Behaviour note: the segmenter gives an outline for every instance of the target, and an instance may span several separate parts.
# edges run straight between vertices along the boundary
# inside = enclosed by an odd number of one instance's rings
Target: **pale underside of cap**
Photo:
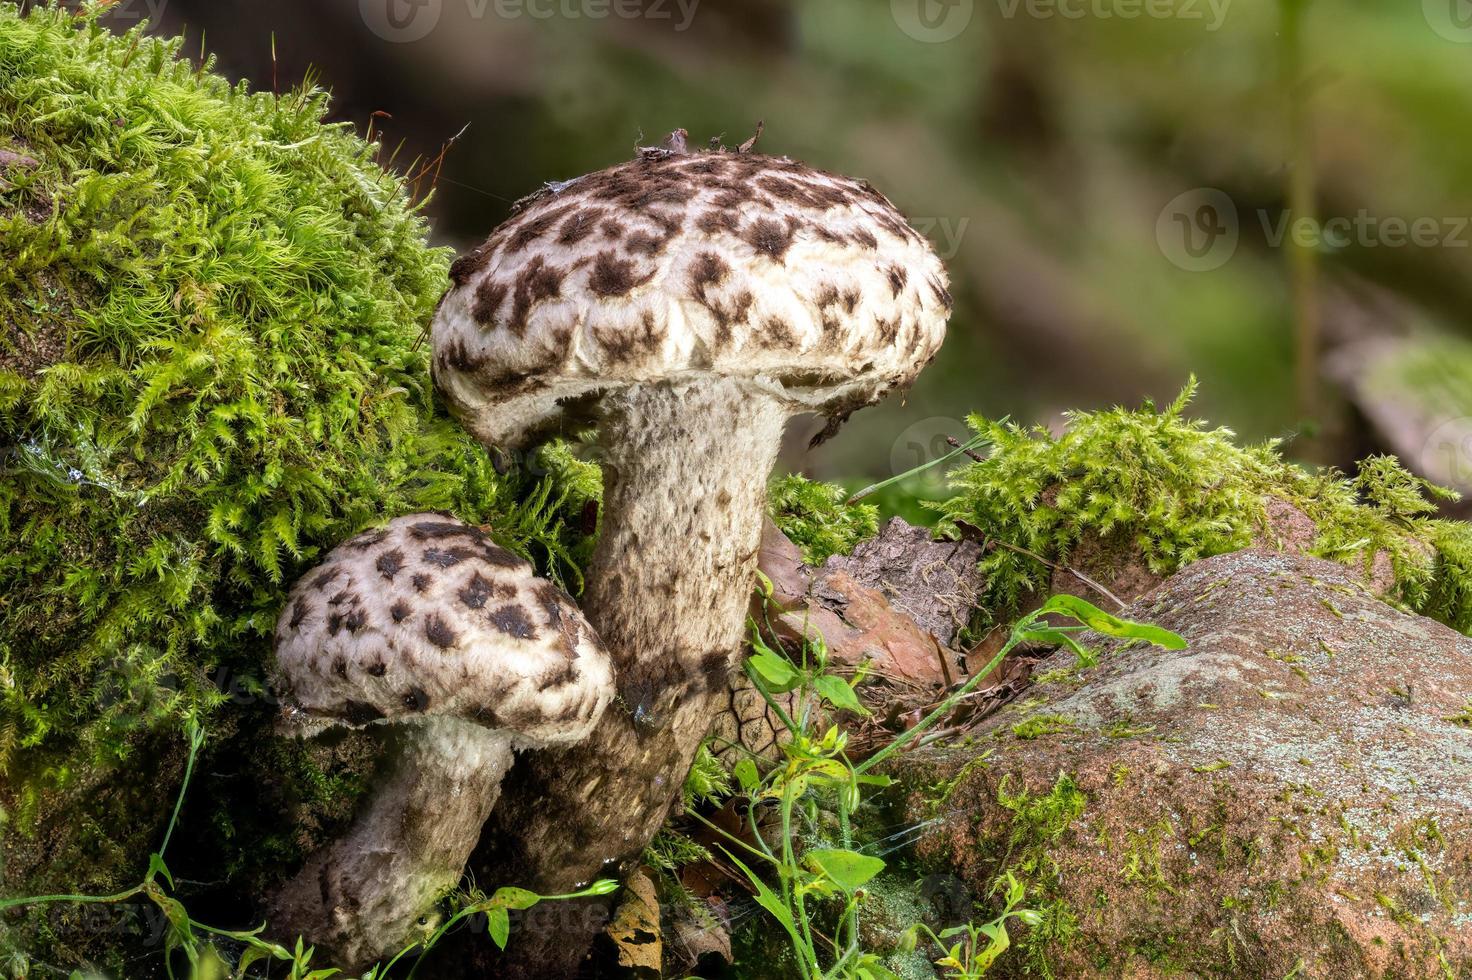
[[[529,563],[495,544],[482,530],[443,514],[404,516],[341,544],[293,588],[275,630],[278,685],[288,710],[308,729],[321,722],[362,725],[380,721],[409,722],[439,716],[462,718],[509,734],[521,746],[585,738],[613,695],[612,664],[607,652],[572,600],[552,583],[535,575]]]
[[[802,409],[839,416],[910,384],[940,346],[951,304],[945,270],[925,240],[884,197],[861,181],[832,175],[783,158],[730,152],[644,154],[640,159],[548,188],[525,203],[480,249],[458,261],[432,327],[435,382],[457,415],[488,444],[513,445],[558,424],[564,411],[598,393],[626,385],[713,375],[751,379],[753,386]]]

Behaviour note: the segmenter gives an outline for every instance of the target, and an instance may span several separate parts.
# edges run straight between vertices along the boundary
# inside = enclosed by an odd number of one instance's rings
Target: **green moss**
[[[1085,536],[1135,549],[1152,572],[1165,576],[1196,560],[1246,547],[1268,536],[1268,506],[1276,498],[1301,508],[1318,526],[1313,554],[1369,569],[1378,554],[1388,555],[1396,577],[1392,599],[1465,632],[1472,631],[1472,525],[1435,519],[1435,500],[1450,494],[1406,472],[1392,457],[1366,459],[1353,479],[1331,470],[1310,473],[1284,460],[1276,443],[1241,448],[1227,428],[1210,429],[1183,414],[1195,390],[1194,379],[1170,407],[1069,414],[1067,429],[1057,438],[1046,430],[972,417],[972,427],[992,441],[991,455],[958,471],[956,496],[937,506],[952,527],[961,522],[1040,556],[997,547],[982,560],[989,584],[981,605],[995,620],[1010,617],[1029,594],[1047,587],[1052,571],[1047,562],[1066,563]]]
[[[378,166],[376,149],[344,126],[324,123],[326,93],[254,94],[178,57],[178,42],[105,32],[91,16],[0,3],[0,142],[38,164],[8,170],[0,186],[0,556],[0,805],[4,811],[6,892],[52,881],[69,888],[134,878],[144,861],[178,773],[142,755],[177,741],[176,725],[188,715],[205,721],[220,759],[230,756],[231,732],[269,737],[247,714],[261,714],[272,626],[288,585],[327,549],[363,527],[409,512],[441,509],[490,526],[502,541],[574,587],[587,542],[584,512],[597,493],[597,471],[557,446],[543,454],[539,472],[498,476],[485,453],[434,404],[422,333],[446,281],[448,253],[427,246],[425,224],[402,179]],[[229,825],[217,865],[233,871],[249,847],[283,861],[289,847],[243,838]],[[306,780],[305,797],[338,793],[344,786],[312,785],[312,768],[284,765],[268,778]],[[53,843],[45,856],[25,843],[43,811]],[[142,788],[154,802],[114,805]]]
[[[1025,953],[1028,972],[1045,977],[1055,976],[1050,964],[1050,954],[1072,942],[1078,930],[1076,915],[1066,902],[1054,892],[1060,871],[1050,854],[1050,846],[1066,834],[1084,814],[1089,799],[1068,774],[1060,774],[1047,794],[1030,795],[1025,788],[1012,791],[1009,780],[1004,778],[997,791],[998,804],[1012,814],[1006,854],[998,871],[1010,871],[1026,884],[1028,891],[1027,905],[1040,913],[1041,920],[1018,940]]]
[[[1057,714],[1042,713],[1034,715],[1012,725],[1010,730],[1018,739],[1029,740],[1063,731],[1074,723],[1071,718]]]
[[[845,504],[849,492],[836,485],[811,481],[798,474],[775,478],[769,486],[769,510],[774,522],[802,551],[804,563],[818,566],[831,555],[851,553],[857,544],[878,532],[878,508],[871,504]]]

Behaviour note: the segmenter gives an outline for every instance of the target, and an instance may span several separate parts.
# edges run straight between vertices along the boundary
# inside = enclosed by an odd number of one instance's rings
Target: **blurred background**
[[[859,413],[833,442],[790,463],[820,477],[886,477],[944,451],[970,411],[1056,425],[1060,410],[1173,398],[1193,371],[1203,384],[1195,412],[1252,440],[1285,436],[1292,456],[1347,466],[1366,452],[1387,448],[1430,477],[1472,490],[1472,2],[1460,0],[992,0],[118,0],[108,18],[120,30],[145,20],[216,56],[222,72],[280,92],[312,79],[335,92],[337,117],[381,138],[384,157],[434,187],[427,206],[437,241],[461,251],[478,244],[518,198],[542,184],[617,163],[678,127],[735,145],[766,123],[758,149],[872,180],[928,235],[949,267],[957,304],[947,345],[908,398]]]

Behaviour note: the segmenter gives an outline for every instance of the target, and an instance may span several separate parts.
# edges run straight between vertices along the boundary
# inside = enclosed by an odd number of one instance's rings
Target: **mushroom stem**
[[[347,834],[318,853],[272,898],[269,920],[282,937],[306,936],[339,968],[358,970],[395,953],[431,929],[434,904],[458,882],[486,818],[499,794],[501,780],[513,760],[510,737],[472,722],[443,716],[402,732],[389,779],[369,792],[374,794]]]
[[[566,892],[605,873],[628,871],[664,820],[716,712],[727,701],[731,668],[743,634],[761,532],[766,484],[791,410],[759,384],[746,380],[706,376],[630,387],[606,397],[600,429],[605,481],[600,537],[589,574],[585,611],[615,660],[619,697],[584,743],[529,755],[515,768],[483,838],[483,879]],[[507,950],[518,966],[507,975],[569,977],[601,923],[597,915],[568,915],[586,934],[524,935]]]

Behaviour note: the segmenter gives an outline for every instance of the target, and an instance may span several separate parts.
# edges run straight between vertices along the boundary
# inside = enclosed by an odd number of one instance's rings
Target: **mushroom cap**
[[[524,201],[478,250],[457,260],[433,324],[434,380],[459,418],[485,443],[512,447],[556,426],[593,395],[627,385],[708,374],[747,378],[794,406],[839,418],[911,382],[940,346],[951,305],[945,269],[928,244],[885,197],[860,180],[829,174],[789,159],[744,152],[645,150],[633,161],[546,188]]]
[[[380,529],[363,532],[333,549],[322,564],[295,584],[276,626],[277,686],[290,718],[311,727],[314,722],[359,726],[379,721],[407,721],[437,716],[459,717],[512,735],[515,742],[532,745],[584,739],[614,694],[612,660],[572,600],[552,583],[535,575],[529,562],[496,545],[482,530],[444,514],[418,514],[397,518]]]

